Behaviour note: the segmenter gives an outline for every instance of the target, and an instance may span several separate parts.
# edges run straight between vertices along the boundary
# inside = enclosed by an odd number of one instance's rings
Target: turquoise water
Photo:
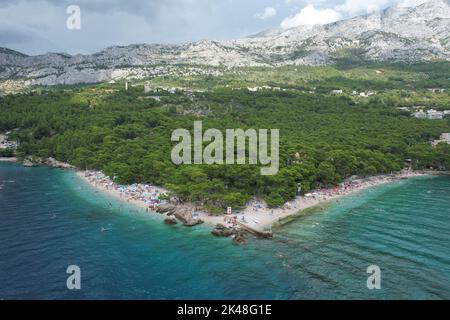
[[[359,299],[363,298],[396,299],[450,299],[450,177],[418,178],[372,189],[344,199],[324,209],[297,219],[277,229],[273,240],[255,240],[244,246],[238,247],[231,245],[230,240],[212,237],[206,227],[189,228],[165,225],[159,216],[150,214],[98,193],[80,180],[71,172],[45,168],[24,168],[20,165],[0,163],[0,299],[114,299]],[[66,287],[66,267],[77,264],[81,269],[81,290],[70,291]],[[381,290],[368,290],[366,268],[373,263],[381,268]],[[102,232],[102,227],[110,230]]]

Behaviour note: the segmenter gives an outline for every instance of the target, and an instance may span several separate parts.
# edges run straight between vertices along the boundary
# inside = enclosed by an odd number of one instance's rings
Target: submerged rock
[[[177,220],[173,217],[168,217],[164,219],[164,222],[169,225],[173,225],[177,224]]]
[[[233,244],[237,245],[241,245],[246,243],[246,233],[244,231],[240,230],[234,235],[233,240]]]
[[[237,232],[236,231],[234,228],[229,228],[221,224],[217,224],[216,226],[211,232],[214,236],[221,237],[228,237],[233,235]]]

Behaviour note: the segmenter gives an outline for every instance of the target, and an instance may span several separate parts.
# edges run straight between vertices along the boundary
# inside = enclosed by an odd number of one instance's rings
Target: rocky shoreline
[[[174,225],[180,222],[185,226],[192,227],[204,223],[204,221],[197,216],[195,216],[191,213],[201,210],[201,208],[189,203],[181,205],[173,204],[163,204],[158,206],[155,210],[156,212],[166,216],[163,222],[169,225]],[[219,222],[210,233],[217,237],[231,237],[234,244],[238,245],[245,244],[249,236],[253,235],[259,238],[272,238],[272,232],[259,232],[249,229],[242,225],[236,224],[231,226],[227,226]]]
[[[76,169],[75,167],[69,164],[62,162],[58,161],[55,159],[51,157],[50,157],[46,159],[37,158],[39,159],[34,159],[30,157],[26,157],[22,162],[23,166],[28,167],[33,167],[41,165],[45,165],[51,168],[70,169]]]

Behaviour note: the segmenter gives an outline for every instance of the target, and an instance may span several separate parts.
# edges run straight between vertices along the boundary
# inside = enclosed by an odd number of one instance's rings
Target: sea
[[[245,245],[235,247],[229,238],[217,238],[211,235],[210,227],[203,225],[190,228],[179,225],[171,226],[164,224],[161,216],[141,209],[97,191],[76,176],[74,172],[44,167],[26,168],[18,164],[0,163],[0,299],[233,299],[450,299],[450,177],[419,177],[367,189],[307,212],[274,229],[274,238],[270,240],[249,239]],[[78,268],[79,289],[73,287],[73,265]]]

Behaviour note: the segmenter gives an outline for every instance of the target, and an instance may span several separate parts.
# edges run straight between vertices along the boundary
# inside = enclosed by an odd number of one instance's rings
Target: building
[[[427,112],[426,114],[423,110],[419,110],[418,112],[413,113],[413,115],[415,118],[422,119],[426,119],[427,117]]]
[[[342,94],[343,92],[343,90],[341,89],[337,89],[339,90],[333,90],[332,89],[331,94]]]
[[[440,137],[441,140],[446,141],[449,145],[450,143],[450,133],[442,133]]]
[[[146,83],[145,85],[144,83],[144,93],[154,92],[155,91],[150,85]]]
[[[441,88],[429,88],[428,91],[432,93],[444,93],[445,91],[445,89]]]
[[[444,115],[444,113],[443,112],[434,110],[435,109],[431,109],[427,111],[427,118],[431,120],[443,119]]]
[[[18,147],[19,143],[15,141],[12,141],[8,140],[8,134],[10,133],[9,131],[6,135],[0,134],[0,149],[15,149]]]

